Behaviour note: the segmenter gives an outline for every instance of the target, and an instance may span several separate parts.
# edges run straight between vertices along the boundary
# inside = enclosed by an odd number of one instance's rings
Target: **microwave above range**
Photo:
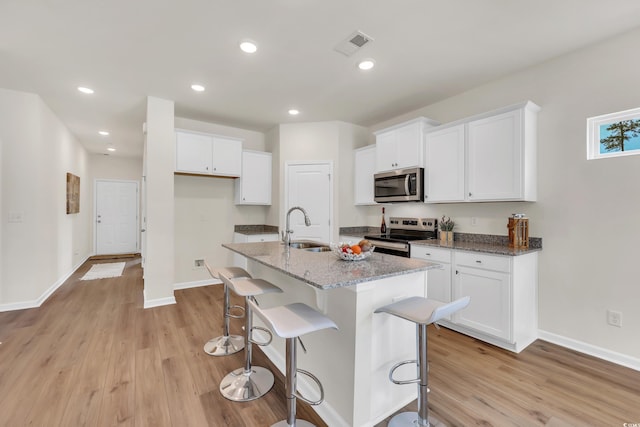
[[[388,172],[378,173],[374,175],[374,200],[379,203],[420,201],[424,201],[424,193],[423,189],[424,177],[424,168],[415,167],[417,168],[400,169]]]

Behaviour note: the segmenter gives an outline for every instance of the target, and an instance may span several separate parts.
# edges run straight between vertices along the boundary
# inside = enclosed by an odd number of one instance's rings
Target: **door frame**
[[[288,196],[289,186],[289,167],[292,166],[315,165],[327,165],[329,168],[330,180],[329,178],[330,190],[329,212],[330,218],[329,230],[330,242],[335,241],[334,230],[335,219],[334,206],[334,166],[332,160],[320,160],[318,161],[285,161],[284,176],[284,193],[282,199],[284,204],[282,214],[280,215],[282,223],[280,225],[280,229],[284,230],[286,225],[285,223],[285,219],[289,204]]]
[[[140,251],[140,182],[136,180],[128,180],[108,179],[94,178],[93,205],[93,251],[94,255],[97,254],[97,210],[98,190],[97,192],[98,182],[127,183],[136,184],[136,235],[136,251]]]

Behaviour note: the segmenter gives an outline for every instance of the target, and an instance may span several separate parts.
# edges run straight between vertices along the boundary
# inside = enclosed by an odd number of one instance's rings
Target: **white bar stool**
[[[252,301],[248,301],[249,307],[279,336],[286,339],[286,380],[285,389],[287,401],[287,419],[275,423],[270,427],[316,427],[311,423],[304,420],[296,419],[296,397],[312,405],[318,405],[324,401],[324,389],[317,377],[305,370],[297,369],[297,352],[296,339],[300,340],[301,335],[329,328],[338,329],[337,325],[329,318],[303,303],[296,303],[265,309],[258,308]],[[320,392],[320,400],[312,401],[297,393],[297,373],[304,374],[313,380],[318,385]],[[301,340],[302,349],[307,352]]]
[[[244,307],[236,305],[230,307],[229,290],[226,284],[223,284],[224,290],[223,335],[214,338],[205,343],[204,348],[205,353],[215,356],[224,356],[236,353],[243,349],[245,345],[243,336],[230,334],[229,329],[230,318],[238,319],[244,317]],[[223,272],[227,278],[241,278],[239,277],[251,278],[251,275],[245,270],[239,267],[234,267],[212,268],[205,261],[205,265],[212,277],[220,279],[219,273]],[[242,313],[237,315],[231,314],[232,309],[241,310]]]
[[[242,402],[250,401],[259,398],[268,392],[274,384],[274,377],[271,371],[265,368],[257,366],[252,366],[252,344],[263,345],[268,345],[272,339],[271,332],[264,328],[253,326],[253,315],[252,307],[256,306],[255,296],[268,293],[283,292],[280,288],[262,279],[246,278],[229,279],[224,272],[219,272],[220,279],[237,295],[245,297],[245,363],[244,367],[235,370],[225,376],[220,383],[220,392],[226,398],[233,401]],[[254,341],[251,334],[254,329],[264,330],[269,336],[269,340],[265,342]]]
[[[418,384],[418,393],[417,397],[418,407],[418,412],[404,412],[393,417],[389,422],[388,427],[429,427],[428,384],[427,329],[428,325],[464,308],[469,304],[471,297],[467,296],[449,303],[446,303],[421,297],[411,297],[376,309],[374,313],[388,313],[412,322],[416,323],[416,334],[417,360],[408,360],[398,363],[392,367],[389,373],[389,380],[396,384]],[[397,380],[393,378],[394,371],[401,366],[412,363],[417,363],[417,378],[410,380]],[[436,425],[438,422],[432,419]]]

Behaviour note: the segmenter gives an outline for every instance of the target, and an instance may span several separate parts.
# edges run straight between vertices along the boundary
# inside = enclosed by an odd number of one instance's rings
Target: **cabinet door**
[[[422,126],[421,122],[415,122],[399,128],[395,130],[396,136],[396,148],[397,152],[396,157],[396,168],[404,168],[422,166],[423,152],[423,145],[424,141],[423,137]]]
[[[451,250],[431,247],[429,246],[411,245],[411,258],[416,258],[440,263],[444,267],[441,269],[432,269],[427,271],[427,297],[444,302],[450,302],[452,285],[451,278]]]
[[[374,176],[376,169],[376,146],[372,146],[359,149],[354,151],[354,205],[375,205],[374,196]]]
[[[212,163],[213,167],[212,172],[215,175],[240,176],[242,169],[242,143],[240,140],[215,136],[217,137],[213,137],[213,159]]]
[[[247,238],[247,242],[267,242],[278,241],[279,237],[277,233],[269,233],[267,234],[256,234],[248,235]]]
[[[453,127],[429,133],[426,136],[425,165],[425,202],[456,202],[465,200],[465,125],[461,124]]]
[[[517,200],[523,198],[523,159],[522,146],[523,142],[522,131],[522,109],[512,111],[483,119],[468,122],[468,182],[469,200],[474,201],[485,200]]]
[[[511,315],[510,292],[510,274],[461,266],[456,266],[454,282],[454,299],[470,295],[470,303],[465,309],[458,312],[452,316],[455,323],[507,340],[511,342]]]
[[[397,168],[397,156],[396,131],[389,131],[376,135],[376,171],[379,172],[392,170]]]
[[[176,171],[180,172],[199,173],[211,174],[212,145],[212,137],[205,135],[180,132],[176,132]]]
[[[242,156],[242,175],[236,182],[236,204],[246,204],[267,205],[271,205],[272,183],[272,157],[271,153],[258,152],[252,151],[243,151]]]

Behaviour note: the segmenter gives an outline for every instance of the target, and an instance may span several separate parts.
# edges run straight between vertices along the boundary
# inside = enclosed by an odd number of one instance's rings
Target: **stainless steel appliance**
[[[374,200],[381,203],[394,202],[423,201],[424,197],[423,185],[424,181],[424,168],[415,168],[394,170],[394,171],[378,173],[374,175]]]
[[[437,238],[437,230],[438,220],[435,218],[422,218],[390,217],[389,222],[388,233],[384,234],[376,234],[363,236],[375,246],[375,251],[405,257],[410,257],[410,242],[418,240],[431,240]]]

